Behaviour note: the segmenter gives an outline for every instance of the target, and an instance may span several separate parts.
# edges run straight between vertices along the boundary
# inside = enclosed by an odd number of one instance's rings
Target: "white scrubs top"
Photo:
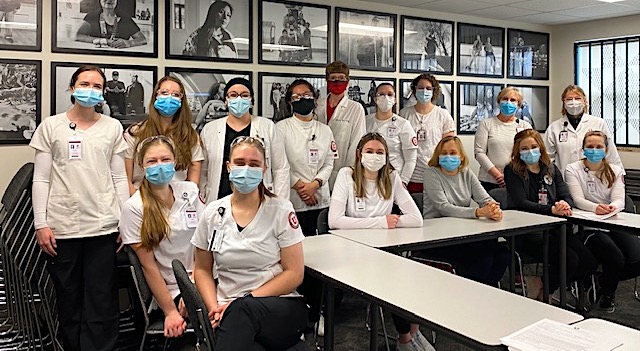
[[[609,189],[606,179],[602,181],[596,176],[596,172],[588,170],[585,166],[582,159],[567,166],[565,174],[565,179],[576,207],[583,210],[594,212],[599,204],[610,204],[621,210],[625,209],[625,186],[623,178],[624,170],[616,165],[610,165],[615,175],[615,181],[612,187]]]
[[[389,151],[389,159],[391,164],[400,175],[402,182],[408,183],[414,172],[417,157],[418,143],[415,131],[407,120],[395,114],[390,118],[384,121],[377,120],[375,114],[366,115],[366,132],[376,132],[382,135],[387,143]]]

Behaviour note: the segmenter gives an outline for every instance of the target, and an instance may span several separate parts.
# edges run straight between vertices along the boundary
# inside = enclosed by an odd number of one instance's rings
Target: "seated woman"
[[[329,208],[329,228],[336,229],[379,228],[422,227],[423,221],[418,208],[408,192],[403,185],[399,175],[390,164],[387,144],[383,136],[377,133],[367,133],[361,139],[356,150],[356,161],[354,167],[345,167],[340,170],[336,178]],[[435,350],[420,332],[417,324],[412,324],[394,315],[393,318],[396,329],[400,335],[397,350]],[[392,208],[395,202],[402,211],[402,215],[392,214]]]
[[[211,202],[204,211],[203,217],[199,222],[192,242],[196,247],[194,277],[198,289],[209,311],[209,317],[216,334],[215,351],[238,350],[284,350],[296,344],[307,325],[307,308],[301,297],[295,290],[303,280],[304,264],[302,245],[303,235],[292,205],[289,201],[275,197],[263,184],[262,179],[267,169],[265,159],[265,147],[260,139],[252,137],[237,137],[231,144],[227,166],[232,187],[232,194]],[[217,286],[212,273],[214,266],[218,276]]]
[[[144,275],[153,295],[155,301],[165,315],[164,332],[165,337],[180,337],[186,328],[186,311],[171,265],[172,260],[179,259],[191,273],[194,261],[194,250],[190,242],[196,227],[198,216],[204,209],[204,204],[199,199],[197,186],[193,182],[181,181],[171,181],[175,172],[175,148],[173,142],[165,136],[155,136],[141,141],[137,155],[137,163],[144,169],[145,175],[140,187],[124,204],[120,224],[120,231],[124,244],[129,244],[135,251],[142,266]]]
[[[147,39],[138,26],[130,16],[123,16],[116,11],[118,0],[103,0],[99,2],[101,6],[100,11],[89,13],[84,17],[84,21],[78,30],[76,36],[76,40],[78,41],[91,43],[98,47],[106,46],[112,48],[122,48],[146,45]]]
[[[501,220],[503,215],[499,205],[487,193],[473,172],[467,168],[469,162],[460,139],[456,136],[445,136],[437,145],[425,171],[423,187],[424,218],[450,217],[467,218],[486,218],[497,221]],[[420,254],[426,257],[450,262],[461,276],[489,285],[496,286],[503,275],[510,261],[510,254],[507,248],[499,244],[494,240],[478,242],[441,247],[422,251]],[[478,203],[481,207],[472,206],[472,200]]]
[[[566,216],[572,215],[573,200],[566,183],[557,167],[551,162],[540,134],[532,129],[527,129],[516,134],[512,151],[510,164],[505,168],[504,177],[508,194],[508,208],[547,215]],[[576,236],[568,234],[567,239],[567,250],[566,261],[567,281],[574,281],[585,278],[592,274],[597,266],[597,262],[590,252]],[[522,236],[517,242],[518,248],[542,262],[543,234],[539,233]],[[553,292],[559,288],[559,255],[551,254],[549,258],[549,293]],[[549,252],[554,253],[559,251],[558,235],[551,234]],[[535,298],[542,299],[542,284],[538,281],[539,292]]]
[[[605,158],[608,151],[608,138],[606,134],[600,131],[591,131],[586,133],[583,141],[584,159],[568,165],[566,169],[566,181],[575,204],[577,208],[603,215],[624,209],[625,205],[625,187],[623,178],[624,170],[618,166],[610,163]],[[597,308],[610,313],[615,311],[614,297],[619,281],[629,279],[640,275],[640,242],[637,235],[627,233],[599,230],[587,237],[586,245],[602,265],[603,272],[599,279],[598,303]]]

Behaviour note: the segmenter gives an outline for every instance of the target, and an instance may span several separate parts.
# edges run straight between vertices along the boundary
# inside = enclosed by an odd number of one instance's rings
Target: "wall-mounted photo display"
[[[25,144],[29,143],[34,132],[41,120],[41,61],[36,61],[0,59],[0,144]]]
[[[91,54],[101,54],[130,56],[157,57],[157,34],[158,30],[157,15],[158,0],[53,0],[52,5],[52,52]]]
[[[434,104],[447,110],[452,117],[454,109],[453,81],[438,81],[441,89],[441,94]],[[410,86],[412,79],[400,79],[400,92],[395,95],[399,96],[398,101],[400,106],[400,110],[414,106],[417,102],[415,97],[413,95]]]
[[[496,116],[499,112],[499,105],[496,100],[499,93],[503,88],[502,84],[458,82],[458,92],[459,100],[457,124],[457,134],[475,134],[479,123],[484,119]]]
[[[243,62],[247,63],[252,61],[252,23],[252,0],[166,0],[166,35],[166,57],[171,58],[213,61]]]
[[[503,66],[504,38],[505,28],[463,23],[457,23],[458,59],[458,75],[465,76],[494,77],[504,77]]]
[[[295,74],[283,73],[270,73],[260,72],[258,78],[258,91],[257,89],[258,99],[255,101],[259,104],[258,115],[271,119],[275,122],[293,116],[285,101],[285,94],[290,84],[297,79],[304,79],[311,83],[317,94],[321,96],[326,89],[326,80],[324,75]]]
[[[101,64],[97,64],[104,72],[107,79],[104,96],[104,101],[96,106],[96,111],[119,120],[125,129],[129,126],[145,119],[148,115],[148,107],[152,97],[154,87],[157,80],[157,67],[148,66]],[[72,63],[52,62],[52,77],[51,90],[52,94],[51,115],[65,112],[71,108],[71,93],[69,89],[72,74],[84,64],[80,63]]]
[[[396,92],[396,96],[398,96],[395,78],[369,77],[350,77],[347,93],[348,98],[361,104],[365,110],[365,115],[371,114],[376,112],[375,95],[377,86],[382,83],[388,83],[393,85]],[[326,86],[323,90],[322,97],[327,97]]]
[[[549,122],[549,88],[546,86],[520,85],[508,85],[519,89],[523,96],[523,102],[516,112],[515,116],[530,123],[534,129],[542,133],[546,132]]]
[[[184,85],[189,106],[192,113],[193,123],[199,133],[207,122],[224,117],[228,115],[228,111],[225,101],[224,90],[228,81],[233,78],[240,77],[251,81],[252,75],[250,71],[241,71],[219,70],[190,68],[168,67],[165,70],[165,74],[179,79]]]
[[[454,23],[450,21],[446,21],[413,17],[407,16],[401,16],[401,33],[400,37],[401,55],[400,62],[401,60],[400,72],[433,72],[438,74],[453,75],[454,44]]]
[[[549,33],[544,33],[527,31],[509,28],[507,31],[508,61],[508,65],[507,78],[549,80]]]
[[[0,50],[41,51],[42,47],[41,43],[42,33],[42,0],[2,0],[0,3]]]
[[[323,67],[329,63],[329,33],[330,7],[326,6],[279,0],[259,1],[259,63],[280,64],[302,66],[314,66]]]
[[[390,14],[343,8],[336,8],[336,34],[335,55],[336,59],[344,62],[352,69],[387,71],[395,71],[395,42],[396,14]]]

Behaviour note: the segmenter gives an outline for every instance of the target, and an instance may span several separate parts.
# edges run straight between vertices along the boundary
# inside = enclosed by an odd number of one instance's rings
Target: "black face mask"
[[[298,101],[296,101],[292,102],[293,113],[297,114],[301,116],[307,116],[311,114],[315,108],[315,100],[312,98],[306,99],[308,98],[302,98]]]

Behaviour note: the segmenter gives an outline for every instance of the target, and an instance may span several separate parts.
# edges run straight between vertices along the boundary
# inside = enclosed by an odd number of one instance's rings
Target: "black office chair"
[[[329,210],[330,209],[326,208],[319,213],[317,221],[317,228],[318,234],[329,234],[330,228],[329,229],[328,218],[328,214]]]

